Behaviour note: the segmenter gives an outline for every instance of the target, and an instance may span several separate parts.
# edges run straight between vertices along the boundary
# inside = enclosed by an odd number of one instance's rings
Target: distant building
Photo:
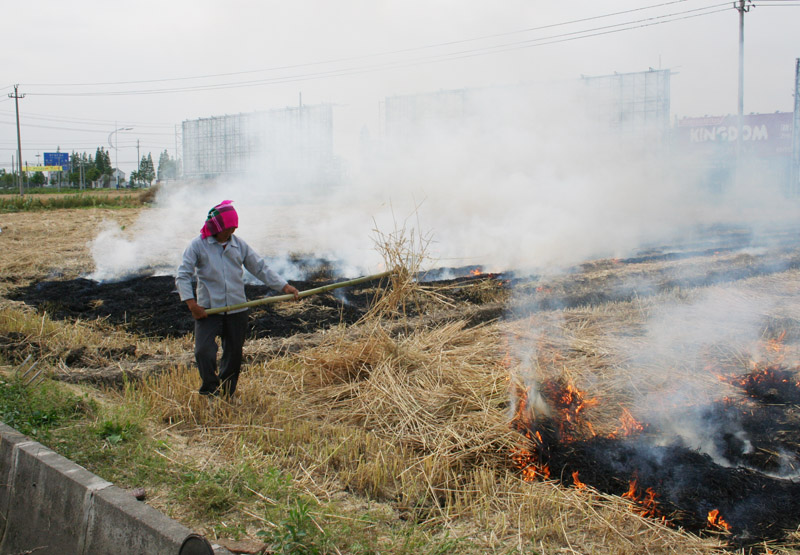
[[[613,129],[647,140],[665,145],[669,137],[670,122],[671,80],[671,70],[658,70],[651,69],[647,71],[591,77],[583,76],[582,80],[586,88],[595,113]]]
[[[111,176],[111,181],[110,185],[114,187],[118,184],[120,188],[126,186],[126,173],[118,169],[114,169]]]
[[[777,112],[768,114],[743,115],[740,134],[738,115],[691,117],[677,119],[673,132],[673,149],[675,154],[681,156],[684,164],[704,175],[711,190],[722,190],[729,186],[736,170],[737,160],[743,169],[753,175],[757,175],[760,181],[788,185],[792,171],[793,112]]]
[[[730,156],[735,154],[739,141],[744,152],[749,155],[770,158],[788,157],[792,151],[792,136],[793,114],[789,112],[776,112],[769,114],[751,114],[743,116],[741,132],[739,136],[738,118],[736,115],[692,117],[683,118],[676,121],[675,128],[675,141],[678,146],[709,156]]]
[[[395,96],[386,98],[383,104],[383,115],[386,135],[390,137],[413,136],[427,125],[436,125],[449,124],[454,126],[470,116],[477,109],[470,106],[472,100],[475,99],[481,89],[458,89],[426,93]]]
[[[261,175],[286,184],[306,184],[323,185],[337,180],[338,163],[333,153],[333,112],[331,104],[304,105],[282,109],[196,119],[182,122],[183,176],[193,178],[209,178],[238,174]]]
[[[586,106],[571,106],[576,111],[581,110],[590,117],[616,131],[646,137],[650,140],[666,143],[669,135],[670,119],[670,70],[651,70],[643,72],[587,77],[557,84],[523,84],[495,87],[461,89],[388,97],[383,104],[385,133],[388,138],[411,137],[429,127],[439,126],[453,129],[467,122],[488,125],[495,121],[516,122],[513,111],[522,112],[524,108],[521,104],[527,101],[538,111],[551,117],[560,117],[553,110],[562,110],[562,119],[566,121],[565,106],[555,107],[551,105],[568,97],[581,100]]]
[[[732,185],[737,168],[741,177],[757,186],[772,184],[783,188],[786,195],[800,195],[800,60],[798,58],[795,83],[795,112],[777,112],[769,114],[752,114],[743,116],[740,136],[738,117],[734,115],[720,116],[686,117],[670,122],[671,73],[669,69],[587,77],[562,83],[461,89],[387,97],[382,104],[385,137],[391,141],[414,141],[434,129],[456,137],[463,126],[479,124],[489,128],[494,122],[517,125],[536,125],[536,119],[524,120],[523,112],[544,114],[550,121],[561,121],[567,126],[572,111],[583,111],[573,122],[583,117],[601,125],[602,138],[623,137],[649,147],[650,151],[671,162],[674,168],[697,180],[699,186],[722,192]],[[563,102],[559,95],[580,100],[576,103]],[[514,111],[518,111],[521,118],[514,120]]]

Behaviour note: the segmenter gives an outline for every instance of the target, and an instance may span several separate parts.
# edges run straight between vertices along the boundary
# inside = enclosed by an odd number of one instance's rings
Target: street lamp
[[[119,131],[128,130],[132,130],[132,127],[125,127],[121,128],[118,128],[111,132],[108,139],[110,147],[114,148],[115,152],[115,173],[116,183],[115,188],[118,189],[119,187],[119,177],[118,158],[117,137],[114,135]],[[111,137],[114,136],[114,142],[112,145]]]

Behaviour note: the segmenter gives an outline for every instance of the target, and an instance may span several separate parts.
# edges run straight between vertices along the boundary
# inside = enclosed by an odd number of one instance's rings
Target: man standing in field
[[[184,252],[175,281],[181,300],[186,303],[195,321],[195,358],[202,383],[198,393],[202,395],[217,395],[221,392],[228,399],[235,393],[241,366],[243,346],[248,326],[248,309],[244,308],[223,313],[208,315],[205,309],[225,307],[246,302],[243,275],[243,267],[274,290],[293,295],[299,300],[299,291],[270,269],[262,258],[243,240],[233,235],[238,226],[238,215],[230,200],[225,200],[210,210],[200,235],[194,238]],[[222,351],[219,375],[217,371],[217,337],[221,337]],[[194,275],[198,278],[196,295],[191,286]]]

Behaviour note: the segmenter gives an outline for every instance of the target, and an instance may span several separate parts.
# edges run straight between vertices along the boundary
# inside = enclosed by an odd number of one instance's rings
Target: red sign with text
[[[676,144],[690,152],[723,154],[728,150],[734,150],[741,137],[743,152],[754,155],[773,157],[791,156],[792,148],[792,112],[778,112],[770,114],[753,114],[743,116],[740,136],[737,115],[678,119],[675,129]]]

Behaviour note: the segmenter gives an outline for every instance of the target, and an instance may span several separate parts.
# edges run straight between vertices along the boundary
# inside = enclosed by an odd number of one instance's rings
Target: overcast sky
[[[576,79],[583,75],[635,72],[653,68],[672,69],[672,116],[718,115],[737,112],[738,14],[731,1],[687,0],[542,2],[534,0],[295,0],[288,2],[229,0],[141,0],[137,2],[32,0],[4,3],[3,47],[0,51],[0,168],[9,169],[16,147],[14,102],[8,96],[19,83],[23,160],[33,165],[41,152],[106,149],[114,129],[133,127],[116,135],[118,150],[111,153],[125,173],[135,169],[138,142],[140,155],[152,152],[155,162],[164,149],[175,155],[175,129],[186,119],[278,108],[299,103],[336,103],[335,124],[339,129],[378,131],[378,101],[392,95],[477,86]],[[792,111],[795,61],[800,55],[800,0],[764,0],[745,15],[745,112]]]

